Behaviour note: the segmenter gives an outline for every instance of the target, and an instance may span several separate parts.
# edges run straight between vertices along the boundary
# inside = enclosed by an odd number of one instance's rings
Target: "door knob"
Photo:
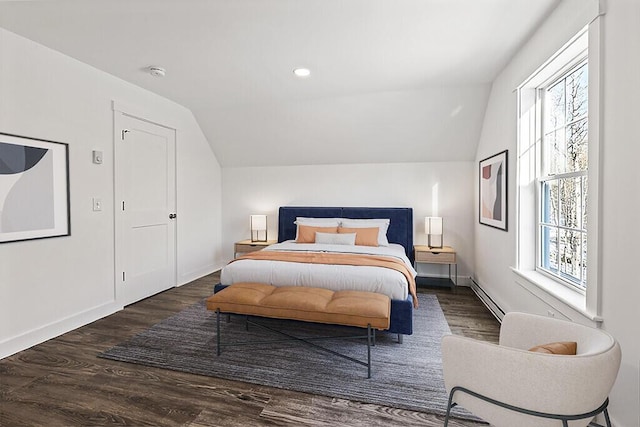
[[[170,213],[169,215],[169,219],[174,219],[178,216],[174,213]]]

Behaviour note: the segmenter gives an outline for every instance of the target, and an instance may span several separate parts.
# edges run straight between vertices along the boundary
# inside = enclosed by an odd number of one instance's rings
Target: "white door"
[[[115,112],[115,173],[116,283],[116,299],[125,306],[176,285],[176,253],[175,233],[176,229],[175,150],[175,130]]]

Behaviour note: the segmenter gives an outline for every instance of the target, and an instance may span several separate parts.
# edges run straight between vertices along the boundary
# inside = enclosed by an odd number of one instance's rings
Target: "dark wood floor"
[[[116,425],[139,426],[260,426],[289,425],[334,426],[443,426],[442,417],[422,413],[343,400],[136,365],[97,358],[97,354],[209,295],[219,276],[215,273],[184,286],[167,291],[132,305],[117,313],[0,361],[0,426],[79,426]],[[458,288],[454,290],[421,288],[421,292],[436,293],[453,333],[493,342],[497,341],[499,325],[469,288]],[[476,423],[454,421],[451,427],[476,426]]]

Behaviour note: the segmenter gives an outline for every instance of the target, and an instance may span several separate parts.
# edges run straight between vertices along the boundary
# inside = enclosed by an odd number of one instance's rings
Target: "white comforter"
[[[224,268],[221,274],[221,284],[226,285],[241,282],[252,282],[265,283],[277,286],[300,286],[317,287],[335,290],[358,290],[375,292],[387,295],[393,299],[405,300],[409,293],[407,281],[404,275],[397,271],[382,267],[312,264],[278,261],[254,260],[247,259],[235,261]],[[315,244],[297,244],[293,240],[269,246],[263,250],[274,251],[341,252],[364,254],[370,254],[392,256],[402,260],[415,277],[416,273],[406,255],[402,246],[395,244],[377,247]]]

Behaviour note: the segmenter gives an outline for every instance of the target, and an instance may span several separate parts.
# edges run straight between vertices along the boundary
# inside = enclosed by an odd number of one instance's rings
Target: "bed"
[[[326,287],[335,290],[341,289],[367,290],[387,294],[391,299],[391,322],[388,332],[398,334],[400,342],[403,335],[410,335],[413,331],[413,320],[414,299],[409,291],[407,272],[403,275],[388,269],[367,267],[296,265],[296,270],[289,271],[291,263],[272,261],[243,259],[231,263],[222,270],[221,283],[215,286],[215,292],[233,283],[253,281],[281,286],[289,285]],[[295,222],[297,217],[316,218],[383,219],[389,219],[389,226],[386,235],[390,246],[375,248],[350,247],[348,251],[377,254],[388,256],[402,257],[415,278],[415,271],[412,267],[414,259],[413,246],[413,213],[411,208],[328,207],[281,207],[279,211],[278,228],[278,244],[261,251],[263,256],[265,251],[295,251],[297,247],[305,246],[304,251],[312,251],[325,252],[323,245],[301,245],[291,242],[296,239],[297,226]],[[333,276],[332,283],[322,283],[327,272],[333,269],[342,269]],[[363,289],[364,281],[373,288]],[[320,270],[324,271],[321,278]]]

